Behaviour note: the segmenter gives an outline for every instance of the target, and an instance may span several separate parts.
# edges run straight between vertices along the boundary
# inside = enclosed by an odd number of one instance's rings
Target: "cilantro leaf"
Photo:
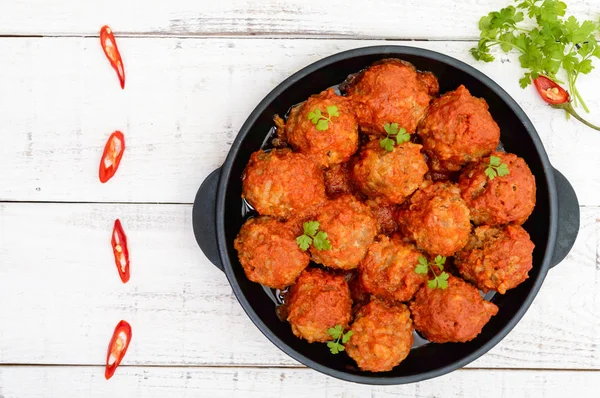
[[[315,236],[313,240],[313,243],[315,247],[319,250],[329,250],[332,248],[329,240],[327,239],[328,237],[327,233],[323,232],[324,231],[319,231]]]
[[[420,274],[427,274],[428,272],[429,267],[427,263],[426,265],[418,264],[415,269],[415,273]]]
[[[319,231],[320,225],[318,221],[308,221],[303,223],[303,230],[304,234],[296,238],[296,242],[300,249],[304,251],[308,249],[312,243],[316,249],[321,250],[331,250],[331,245],[328,239],[327,233],[323,231]]]
[[[387,151],[391,152],[396,144],[400,145],[401,144],[410,141],[410,133],[407,132],[405,128],[400,128],[398,123],[385,123],[383,127],[387,134],[386,138],[380,140],[380,146]]]
[[[519,61],[526,74],[518,80],[520,87],[525,88],[535,79],[541,75],[558,82],[556,75],[562,72],[566,72],[573,105],[581,104],[584,110],[588,110],[576,86],[578,75],[590,73],[593,69],[592,57],[600,58],[600,48],[596,36],[600,29],[600,21],[585,20],[581,22],[573,16],[565,17],[567,6],[562,0],[518,0],[517,7],[509,6],[497,11],[493,11],[479,18],[480,40],[470,51],[475,60],[490,62],[494,60],[493,48],[497,46],[503,52],[516,51],[520,52]],[[523,22],[525,14],[535,23]],[[489,176],[495,175],[490,171]]]
[[[448,286],[448,282],[449,276],[450,275],[445,272],[443,272],[436,278],[437,280],[437,287],[441,289],[446,289]]]
[[[342,339],[342,343],[345,344],[348,342],[353,334],[353,331],[348,331],[348,332],[344,334]]]
[[[308,113],[308,118],[316,127],[317,131],[324,131],[328,129],[329,123],[333,123],[332,117],[339,117],[339,112],[337,106],[334,105],[326,107],[327,116],[322,114],[321,110],[317,108],[312,111]]]
[[[437,276],[436,278],[428,281],[428,286],[430,289],[434,289],[437,288],[438,284],[438,281]]]
[[[446,258],[445,256],[437,255],[434,261],[440,270],[441,271],[443,271]]]
[[[305,234],[310,236],[314,236],[317,232],[319,228],[320,224],[318,221],[308,221],[303,224],[303,229]]]
[[[485,169],[485,173],[489,180],[493,180],[497,176],[501,177],[505,176],[509,174],[509,168],[505,163],[501,163],[501,158],[496,156],[490,156],[489,166]]]
[[[332,354],[337,354],[341,352],[345,351],[345,346],[342,344],[346,344],[350,339],[354,331],[349,331],[346,333],[343,332],[343,328],[341,325],[337,325],[333,328],[329,328],[328,331],[329,335],[335,340],[327,342],[327,346]]]
[[[313,239],[309,236],[305,235],[301,235],[296,238],[297,245],[298,245],[301,250],[306,251],[309,247],[311,243],[312,245]]]
[[[329,125],[329,124],[328,120],[324,119],[319,119],[316,125],[316,129],[320,131],[324,131],[328,129]]]
[[[329,116],[330,117],[334,117],[332,116],[339,117],[339,114],[337,106],[333,105],[335,106],[328,106],[326,109]]]

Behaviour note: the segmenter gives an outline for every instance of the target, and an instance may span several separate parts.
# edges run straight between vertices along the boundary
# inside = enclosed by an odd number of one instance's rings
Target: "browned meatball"
[[[492,316],[497,314],[498,308],[495,304],[485,301],[475,287],[454,276],[449,276],[447,289],[429,288],[426,283],[419,290],[410,306],[415,328],[428,340],[435,343],[458,342],[466,342],[475,338]]]
[[[471,228],[469,217],[469,210],[460,195],[460,191],[456,185],[443,182],[437,182],[415,192],[410,200],[408,208],[399,211],[399,222],[407,237],[415,241],[419,247],[431,255],[451,256],[457,251],[463,248],[467,242]]]
[[[424,149],[431,155],[431,168],[437,171],[457,171],[466,163],[476,161],[491,152],[498,146],[500,137],[500,129],[488,111],[488,105],[484,99],[473,97],[465,87],[462,85],[454,91],[445,94],[432,102],[418,128],[418,134],[423,141]]]
[[[407,142],[397,146],[390,152],[382,148],[378,140],[372,140],[365,146],[352,170],[352,178],[355,185],[366,195],[372,197],[382,196],[392,203],[402,204],[422,183],[428,168],[424,158],[420,151],[421,145]]]
[[[474,284],[483,291],[496,290],[503,295],[507,290],[517,286],[528,278],[528,273],[532,266],[532,254],[534,247],[528,233],[519,225],[508,225],[500,228],[487,226],[481,226],[475,229],[471,235],[467,244],[463,250],[457,253],[455,259],[455,264],[463,277]]]
[[[261,150],[253,153],[242,176],[243,184],[243,191],[242,196],[262,215],[267,215],[285,218],[302,213],[320,204],[326,199],[323,174],[318,165],[302,154],[294,153],[287,149],[266,152]]]
[[[365,201],[365,204],[370,208],[378,223],[378,233],[386,235],[390,235],[398,230],[397,215],[399,206],[381,199],[380,197],[375,199],[370,199]]]
[[[328,166],[345,162],[358,150],[358,126],[351,101],[344,97],[338,96],[333,89],[329,89],[319,94],[311,96],[306,102],[292,108],[285,127],[285,136],[289,144],[297,151],[305,154],[324,166]],[[328,111],[329,107],[337,107],[337,113],[329,115]],[[315,112],[319,112],[323,117],[314,116]],[[322,120],[320,124],[315,124],[317,120]]]
[[[329,267],[349,270],[355,268],[366,253],[368,245],[373,241],[377,231],[377,222],[369,208],[352,196],[346,195],[337,199],[329,201],[320,209],[317,219],[320,224],[319,229],[327,233],[331,246],[330,250],[317,250],[313,244],[310,248],[313,261]]]
[[[521,224],[525,222],[533,211],[536,201],[536,188],[535,179],[528,166],[523,159],[513,154],[501,152],[495,152],[491,155],[500,158],[502,164],[507,164],[509,175],[495,177],[491,180],[484,172],[490,164],[490,157],[483,158],[480,162],[470,165],[461,172],[458,184],[462,192],[462,196],[471,210],[471,218],[475,224],[497,225],[511,223]]]
[[[280,221],[271,217],[262,216],[255,218],[249,219],[242,227],[234,242],[234,246],[238,253],[239,260],[249,280],[273,288],[282,289],[293,284],[302,271],[307,267],[310,261],[310,256],[301,250],[296,243],[296,228],[288,223]]]
[[[333,198],[346,194],[352,194],[353,191],[350,179],[350,170],[347,162],[338,165],[334,165],[324,171],[325,185],[327,196]]]
[[[320,269],[306,269],[298,279],[296,284],[291,287],[286,297],[286,304],[288,312],[287,319],[291,326],[293,332],[297,337],[305,339],[309,342],[325,342],[332,339],[327,330],[340,324],[345,330],[350,322],[352,302],[348,285],[344,277],[340,275],[334,275]]]
[[[418,264],[418,258],[422,255],[414,245],[402,242],[397,236],[391,239],[386,236],[380,235],[377,241],[370,245],[367,254],[359,264],[360,279],[365,290],[383,299],[402,301],[409,301],[414,295],[422,284],[427,281],[427,275],[417,274],[414,269]]]
[[[396,59],[389,59],[378,62],[354,78],[347,89],[348,97],[356,103],[356,114],[362,131],[368,134],[385,135],[384,124],[389,123],[396,123],[411,133],[415,132],[416,128],[432,98],[438,94],[439,86],[436,77],[429,72],[418,72],[412,64]]]
[[[355,360],[360,369],[373,372],[389,371],[407,357],[413,343],[413,327],[408,308],[402,304],[393,305],[374,298],[370,303],[359,309],[351,329],[353,333],[345,348],[349,356]]]

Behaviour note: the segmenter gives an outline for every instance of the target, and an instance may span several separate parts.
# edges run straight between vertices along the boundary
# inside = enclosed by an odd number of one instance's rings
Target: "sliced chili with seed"
[[[106,380],[110,379],[114,374],[117,368],[125,355],[131,340],[132,334],[131,325],[122,319],[117,325],[114,331],[108,347],[107,357],[106,359],[105,376]]]
[[[125,73],[123,64],[121,56],[119,51],[117,45],[113,32],[111,28],[105,25],[101,28],[100,33],[100,39],[103,50],[111,65],[116,72],[118,76],[120,83],[122,89],[124,89],[125,83]]]
[[[127,283],[130,278],[130,264],[128,247],[126,235],[122,227],[120,220],[116,218],[114,225],[111,241],[115,262],[120,277],[123,283]]]
[[[119,131],[115,131],[110,136],[105,145],[99,168],[99,178],[101,183],[105,183],[114,176],[118,168],[125,149],[125,141],[123,133]]]

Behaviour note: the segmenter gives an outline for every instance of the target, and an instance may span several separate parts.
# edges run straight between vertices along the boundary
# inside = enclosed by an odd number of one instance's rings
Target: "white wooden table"
[[[175,0],[156,2],[129,0],[79,1],[0,0],[0,398],[49,397],[414,397],[599,397],[600,367],[600,134],[545,106],[532,89],[522,90],[517,81],[521,73],[516,54],[500,55],[495,63],[474,62],[468,51],[478,36],[477,21],[481,15],[506,5],[506,0],[370,0],[218,0]],[[573,183],[581,204],[582,225],[578,240],[566,260],[551,271],[530,310],[514,330],[496,347],[466,368],[436,379],[408,386],[372,387],[342,382],[303,367],[273,346],[247,318],[231,291],[225,276],[204,257],[195,243],[191,227],[191,203],[201,180],[222,163],[233,139],[248,114],[264,95],[291,73],[320,58],[347,49],[379,44],[384,41],[440,51],[475,66],[500,84],[520,103],[536,126],[553,164]],[[109,133],[117,128],[126,133],[127,149],[116,178],[103,186],[97,179],[99,157]],[[106,382],[103,369],[108,341],[118,320],[127,319],[133,327],[132,345],[115,376]],[[117,277],[109,241],[113,220],[120,217],[130,240],[132,278],[125,286]],[[103,24],[109,24],[116,32],[127,75],[126,91],[122,91],[99,46],[98,31]],[[600,119],[600,70],[581,78],[579,87],[598,123]],[[580,18],[597,18],[600,11],[598,0],[569,1],[570,11]]]

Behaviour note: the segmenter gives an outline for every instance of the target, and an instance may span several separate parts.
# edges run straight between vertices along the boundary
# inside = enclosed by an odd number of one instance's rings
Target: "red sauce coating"
[[[285,218],[297,215],[312,209],[325,201],[326,197],[323,174],[318,165],[302,154],[292,152],[288,149],[280,149],[267,152],[260,150],[252,154],[250,159],[242,176],[243,188],[242,196],[262,215],[267,215]]]
[[[415,328],[428,340],[436,343],[459,342],[466,342],[475,338],[481,331],[490,318],[498,313],[498,308],[495,304],[485,301],[475,287],[454,276],[449,276],[447,289],[433,289],[424,284],[419,290],[410,306]]]
[[[436,77],[429,72],[418,72],[413,65],[407,62],[395,59],[389,59],[376,63],[357,76],[347,89],[348,97],[356,103],[356,113],[361,130],[367,134],[378,135],[385,135],[384,124],[389,123],[397,123],[411,133],[415,132],[418,124],[425,114],[425,110],[433,97],[437,96],[439,89]]]
[[[476,225],[484,224],[495,225],[510,223],[522,224],[526,221],[534,209],[536,201],[536,188],[535,179],[528,166],[523,159],[513,154],[502,152],[494,152],[491,156],[499,157],[503,163],[508,166],[509,174],[505,176],[497,176],[491,181],[485,173],[490,163],[490,157],[483,158],[480,162],[470,165],[461,172],[458,184],[461,190],[463,197],[471,211],[471,218]]]
[[[492,152],[499,145],[500,135],[500,129],[488,111],[488,105],[484,99],[473,97],[462,84],[454,91],[449,92],[434,100],[432,102],[418,128],[418,134],[422,140],[424,149],[431,157],[430,167],[435,171],[457,171],[466,163],[476,161]]]
[[[317,95],[311,96],[308,100],[292,109],[285,125],[285,139],[295,150],[310,157],[323,166],[335,165],[348,161],[358,148],[358,126],[352,104],[346,97],[338,96],[333,89],[329,89]],[[326,130],[319,131],[309,117],[309,113],[319,110],[326,117],[331,119]],[[326,109],[330,106],[336,106],[339,116],[329,116]]]
[[[286,302],[288,313],[287,319],[291,326],[293,332],[297,337],[305,339],[310,342],[325,342],[332,339],[327,330],[340,324],[346,330],[351,319],[351,309],[352,303],[347,282],[343,276],[332,274],[320,269],[311,268],[304,271],[298,279],[296,284],[291,287],[286,297]]]
[[[296,243],[297,227],[287,222],[282,222],[272,217],[262,216],[255,218],[249,219],[242,227],[234,242],[234,247],[238,253],[239,260],[249,280],[273,288],[282,289],[294,283],[299,275],[309,265],[310,257],[308,253],[301,250]]]
[[[353,333],[345,348],[349,356],[356,361],[359,368],[363,370],[375,372],[389,371],[407,357],[413,343],[413,328],[409,310],[405,305],[401,304],[394,305],[374,298],[370,303],[362,307],[358,311],[354,322],[351,327]]]
[[[502,227],[479,226],[472,233],[465,248],[456,254],[455,265],[464,279],[474,284],[481,290],[485,292],[495,290],[502,294],[524,282],[528,277],[528,273],[532,268],[532,254],[534,245],[526,231],[518,225],[509,225]]]

